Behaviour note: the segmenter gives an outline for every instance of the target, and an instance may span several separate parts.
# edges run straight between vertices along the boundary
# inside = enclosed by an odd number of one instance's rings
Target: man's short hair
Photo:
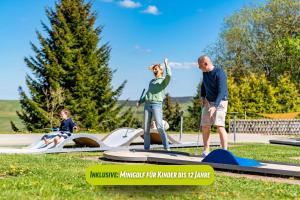
[[[210,61],[210,59],[207,55],[203,55],[199,57],[198,60],[198,61],[202,61],[204,59],[209,59]]]

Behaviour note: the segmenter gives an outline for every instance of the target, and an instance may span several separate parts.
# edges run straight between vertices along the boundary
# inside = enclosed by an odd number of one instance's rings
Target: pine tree
[[[47,8],[46,13],[50,23],[50,27],[43,23],[41,24],[46,33],[46,37],[37,30],[37,35],[40,45],[30,44],[36,56],[25,57],[25,63],[32,72],[33,76],[26,75],[26,83],[30,91],[30,95],[25,94],[24,90],[20,86],[20,101],[22,110],[17,113],[29,131],[41,129],[50,126],[49,111],[46,104],[47,94],[51,94],[50,90],[56,90],[61,87],[64,92],[64,101],[59,108],[65,107],[69,109],[73,115],[79,126],[83,128],[107,131],[127,124],[132,115],[131,109],[127,110],[121,115],[120,113],[124,106],[118,104],[118,99],[125,85],[125,81],[114,91],[111,84],[113,72],[108,65],[111,50],[108,44],[104,44],[99,47],[102,31],[102,27],[95,27],[96,13],[91,10],[92,4],[83,2],[85,0],[60,0],[55,5],[55,9]]]
[[[180,105],[178,102],[176,102],[174,108],[174,114],[172,120],[173,130],[175,131],[179,131],[180,129],[181,114],[181,110]]]
[[[193,98],[192,102],[192,106],[189,106],[188,109],[188,115],[186,123],[185,122],[187,129],[198,131],[200,127],[201,108],[200,100],[201,90],[201,86],[202,82],[200,82],[197,87],[196,95]]]
[[[169,130],[176,131],[178,131],[180,126],[180,115],[181,109],[179,104],[177,101],[175,105],[174,104],[170,95],[170,94],[167,93],[164,100],[163,113],[164,111],[164,121],[165,119],[168,123],[170,127]]]
[[[20,132],[20,131],[17,127],[13,121],[10,121],[10,125],[11,125],[13,131],[16,132]]]
[[[164,100],[163,112],[164,120],[168,122],[170,126],[171,129],[172,127],[172,121],[175,109],[174,111],[174,105],[172,103],[171,97],[169,93],[167,93]]]

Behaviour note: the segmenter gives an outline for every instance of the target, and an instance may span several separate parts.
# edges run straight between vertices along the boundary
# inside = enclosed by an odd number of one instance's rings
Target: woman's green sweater
[[[164,91],[165,89],[168,85],[171,79],[171,69],[169,65],[166,65],[166,73],[165,77],[161,77],[152,79],[149,84],[149,87],[145,96],[141,99],[140,103],[159,103],[163,102],[164,97],[165,93]]]

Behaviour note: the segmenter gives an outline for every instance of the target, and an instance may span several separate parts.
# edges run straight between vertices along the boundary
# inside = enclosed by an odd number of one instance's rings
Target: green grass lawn
[[[0,199],[105,199],[296,199],[300,197],[300,186],[283,183],[277,183],[266,181],[255,180],[239,177],[234,177],[217,174],[215,183],[210,186],[92,186],[87,184],[85,180],[85,169],[89,166],[101,161],[82,159],[87,157],[98,158],[102,153],[73,153],[71,154],[41,155],[0,155]],[[300,161],[291,159],[290,157],[300,157],[300,152],[299,147],[282,146],[257,144],[231,146],[231,150],[239,156],[245,156],[251,158],[291,162],[300,163]],[[180,149],[193,153],[195,149]]]

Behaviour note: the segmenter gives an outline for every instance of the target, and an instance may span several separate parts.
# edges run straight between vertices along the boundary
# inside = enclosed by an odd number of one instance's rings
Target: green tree
[[[299,63],[300,55],[300,2],[297,0],[269,0],[266,4],[257,6],[248,6],[228,17],[225,21],[224,27],[219,40],[215,45],[207,50],[214,58],[217,63],[225,67],[234,77],[237,82],[239,78],[247,76],[250,73],[257,73],[264,74],[270,80],[275,83],[283,73],[288,72],[292,81],[298,85],[298,90],[300,90],[300,61]]]
[[[164,116],[164,121],[165,119],[168,123],[170,127],[169,130],[176,131],[178,131],[180,126],[180,119],[181,109],[179,104],[177,101],[175,104],[172,102],[172,98],[171,98],[170,94],[167,93],[164,100],[163,110]]]
[[[259,75],[251,73],[249,76],[241,78],[239,82],[236,82],[232,76],[228,76],[229,103],[228,112],[238,112],[240,117],[242,117],[243,113],[246,112],[248,117],[260,117],[256,114],[261,113],[278,113],[295,112],[299,111],[300,100],[300,96],[297,89],[296,85],[290,80],[290,76],[286,74],[278,78],[280,79],[274,84],[267,79],[265,75]]]
[[[163,108],[163,112],[164,120],[165,120],[169,123],[170,127],[171,128],[172,128],[171,126],[174,113],[175,109],[173,104],[172,101],[171,97],[169,93],[168,92],[165,96]]]
[[[10,121],[10,123],[11,127],[14,132],[20,132],[20,131],[17,127],[13,121]]]
[[[180,129],[181,113],[181,108],[179,103],[177,102],[176,101],[174,108],[174,113],[172,121],[172,126],[174,131],[179,131]]]
[[[299,108],[300,102],[300,96],[295,83],[291,82],[289,74],[285,74],[281,76],[276,84],[275,97],[279,106],[278,113],[280,113],[295,112],[300,111],[300,106]]]
[[[192,106],[189,106],[188,109],[188,115],[185,119],[185,129],[189,130],[198,131],[200,127],[201,108],[200,98],[201,92],[201,88],[202,80],[197,87],[196,94],[193,98],[192,102]]]
[[[252,117],[257,117],[257,113],[273,113],[278,111],[279,106],[277,103],[275,94],[276,88],[272,86],[271,82],[267,80],[263,74],[259,76],[252,73],[248,76],[240,78],[240,82],[235,82],[234,78],[230,74],[228,77],[228,83],[229,101],[228,112],[238,112],[240,117],[245,112]]]
[[[127,110],[121,115],[120,113],[124,106],[118,104],[118,99],[125,85],[125,81],[114,91],[111,84],[113,72],[108,65],[111,50],[108,44],[99,45],[102,31],[102,27],[95,26],[96,17],[96,13],[91,10],[92,5],[90,2],[86,3],[82,0],[61,0],[55,3],[55,9],[47,8],[46,13],[50,23],[49,28],[46,24],[42,23],[43,28],[47,34],[43,35],[37,30],[37,35],[40,45],[30,44],[36,56],[25,57],[25,63],[32,72],[32,76],[26,75],[26,83],[30,92],[29,97],[20,86],[20,102],[23,110],[16,112],[29,131],[42,129],[50,125],[49,110],[47,107],[47,94],[51,94],[51,89],[55,91],[59,88],[62,88],[64,92],[64,101],[62,105],[67,108],[72,112],[75,119],[82,128],[106,131],[128,124],[132,115],[131,109]]]
[[[258,76],[255,74],[250,74],[250,76],[241,78],[241,83],[239,84],[240,92],[240,100],[242,103],[242,108],[248,112],[253,113],[257,112],[264,113],[273,113],[277,111],[278,107],[275,96],[275,89],[265,76],[265,75]]]
[[[60,87],[55,90],[54,90],[51,88],[49,88],[49,91],[45,91],[44,93],[45,97],[46,109],[48,114],[47,118],[49,119],[50,125],[52,127],[59,123],[56,116],[59,111],[59,108],[63,107],[64,99],[64,90]]]

